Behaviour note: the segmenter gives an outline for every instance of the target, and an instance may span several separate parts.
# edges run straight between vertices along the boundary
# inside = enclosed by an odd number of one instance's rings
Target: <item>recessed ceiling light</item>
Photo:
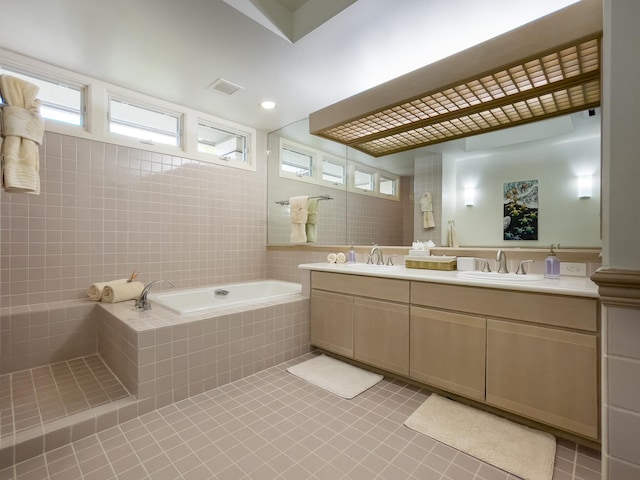
[[[276,108],[276,103],[272,101],[264,101],[260,104],[263,109],[267,110],[271,110]]]

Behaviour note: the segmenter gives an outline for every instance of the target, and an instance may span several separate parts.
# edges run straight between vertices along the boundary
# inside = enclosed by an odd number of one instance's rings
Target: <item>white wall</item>
[[[533,145],[529,142],[513,146],[494,149],[491,154],[472,158],[459,159],[453,154],[444,154],[444,185],[455,185],[455,196],[450,194],[447,207],[456,224],[460,245],[469,246],[490,246],[527,247],[546,246],[556,242],[567,247],[600,247],[600,138],[590,139],[561,143]],[[537,179],[539,183],[539,233],[537,241],[504,241],[502,224],[503,212],[503,186],[505,182]],[[593,174],[593,196],[587,199],[577,198],[577,175]],[[467,185],[475,186],[475,206],[464,206],[464,190]]]

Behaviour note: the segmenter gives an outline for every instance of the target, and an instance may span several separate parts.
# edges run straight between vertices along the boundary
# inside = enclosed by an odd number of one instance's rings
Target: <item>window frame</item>
[[[107,102],[107,134],[110,136],[124,137],[131,141],[139,142],[145,145],[164,145],[170,147],[182,148],[183,144],[184,130],[184,115],[180,112],[164,109],[156,105],[144,103],[121,95],[109,92]],[[121,133],[111,131],[112,115],[112,102],[116,102],[151,112],[157,114],[169,116],[177,120],[176,141],[175,145],[138,137]]]
[[[256,172],[257,168],[257,129],[192,109],[79,74],[14,53],[0,48],[0,65],[8,70],[60,84],[81,89],[83,101],[83,125],[79,126],[60,122],[55,120],[45,119],[45,131],[65,135],[158,153],[182,157],[193,160]],[[179,146],[166,145],[158,143],[151,144],[142,142],[136,138],[109,132],[109,121],[108,116],[110,95],[123,98],[136,105],[162,112],[171,112],[182,115],[181,132],[181,141]],[[214,155],[198,151],[198,123],[200,119],[225,129],[232,129],[246,136],[248,153],[246,162],[223,160]]]
[[[88,89],[88,85],[83,82],[74,81],[46,71],[31,68],[8,61],[0,56],[0,69],[5,70],[7,75],[15,74],[27,77],[27,82],[30,79],[64,87],[78,92],[80,96],[80,104],[78,113],[80,120],[79,124],[71,123],[42,116],[45,123],[45,130],[48,124],[55,124],[67,129],[79,131],[86,131],[88,127],[87,103]],[[41,101],[41,106],[46,106],[46,102],[39,97]]]

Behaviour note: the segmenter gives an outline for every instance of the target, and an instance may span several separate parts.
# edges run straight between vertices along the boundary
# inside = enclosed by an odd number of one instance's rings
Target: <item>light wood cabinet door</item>
[[[481,401],[485,400],[485,365],[486,319],[482,317],[471,316],[412,306],[410,320],[410,376],[415,379],[448,391]]]
[[[358,360],[392,372],[407,376],[409,372],[409,306],[400,304],[355,297],[354,306],[354,358]]]
[[[597,336],[548,328],[513,323],[489,319],[487,325],[487,370],[486,403],[594,439],[598,439],[598,357]]]
[[[353,296],[315,290],[312,290],[310,300],[310,344],[344,356],[353,358]]]

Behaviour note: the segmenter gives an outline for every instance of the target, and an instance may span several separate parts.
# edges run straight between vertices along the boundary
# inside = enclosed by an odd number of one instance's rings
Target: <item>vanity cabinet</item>
[[[592,438],[598,438],[598,355],[597,336],[590,334],[489,319],[487,323],[486,403],[516,413]]]
[[[346,357],[353,358],[353,315],[354,307],[353,296],[313,289],[311,293],[310,304],[310,340],[311,344]]]
[[[311,344],[335,353],[405,376],[409,374],[409,281],[372,277],[336,274],[324,272],[312,272],[311,311]]]
[[[404,376],[409,376],[409,305],[363,298],[355,298],[354,305],[354,355],[355,359]]]
[[[327,350],[461,396],[591,439],[599,439],[599,352],[598,303],[596,298],[389,278],[311,271],[311,344]]]
[[[425,383],[480,401],[485,399],[486,318],[412,306],[410,318],[410,376]]]

